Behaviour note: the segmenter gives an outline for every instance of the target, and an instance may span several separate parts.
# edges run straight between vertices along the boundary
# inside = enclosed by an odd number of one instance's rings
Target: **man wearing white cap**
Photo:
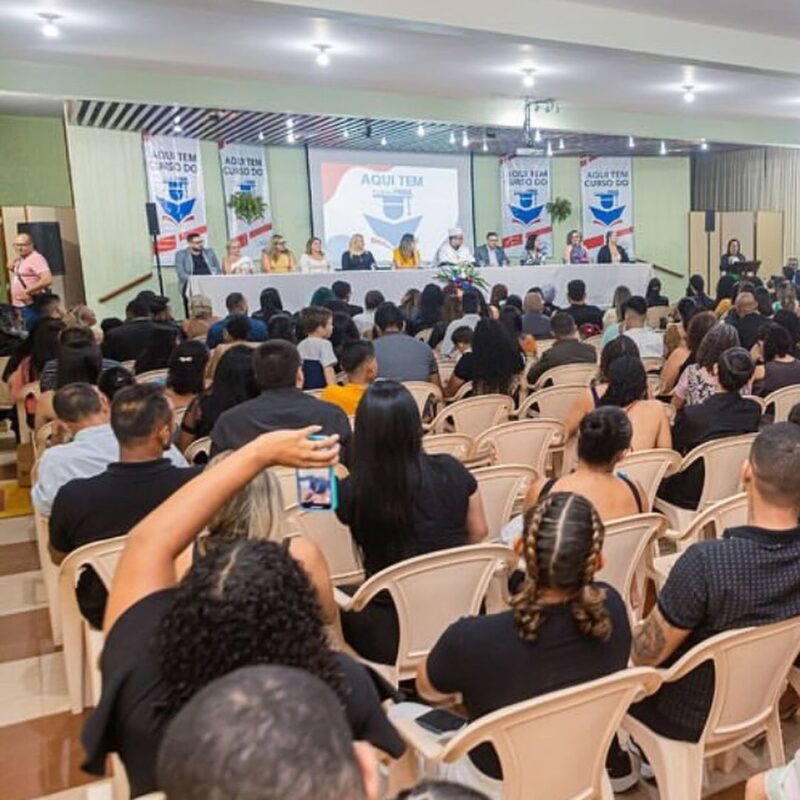
[[[470,263],[474,260],[468,247],[464,243],[464,236],[462,228],[451,228],[448,232],[448,242],[442,245],[437,254],[436,265],[448,264],[453,265],[464,263]]]

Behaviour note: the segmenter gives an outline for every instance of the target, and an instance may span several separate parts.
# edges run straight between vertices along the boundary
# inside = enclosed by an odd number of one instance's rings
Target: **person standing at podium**
[[[729,240],[726,251],[720,258],[720,272],[724,274],[731,273],[738,281],[739,273],[739,265],[747,261],[747,259],[741,252],[741,246],[738,239],[733,238]]]
[[[214,251],[210,248],[204,247],[203,237],[199,233],[195,232],[187,235],[187,247],[175,253],[175,267],[181,296],[183,300],[185,311],[188,317],[188,293],[190,278],[196,275],[217,275],[222,274],[222,269],[219,261]]]
[[[21,314],[26,328],[30,329],[37,317],[34,307],[34,297],[52,285],[52,275],[47,261],[44,256],[35,249],[32,237],[26,233],[19,233],[14,241],[14,249],[17,257],[8,262],[11,303]]]

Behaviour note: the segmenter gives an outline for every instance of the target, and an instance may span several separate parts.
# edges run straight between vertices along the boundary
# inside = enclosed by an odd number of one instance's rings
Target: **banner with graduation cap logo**
[[[634,254],[634,225],[632,183],[632,159],[625,157],[602,157],[582,156],[581,161],[582,213],[584,242],[592,261],[596,260],[598,250],[605,244],[606,234],[614,230],[618,236],[618,243],[623,246],[632,259]]]

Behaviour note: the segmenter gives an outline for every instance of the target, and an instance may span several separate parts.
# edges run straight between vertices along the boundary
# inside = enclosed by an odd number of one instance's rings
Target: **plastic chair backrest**
[[[207,460],[210,455],[211,445],[210,437],[202,437],[192,442],[186,449],[184,456],[190,464],[195,464],[196,460],[200,454],[204,454]]]
[[[647,373],[659,372],[663,366],[664,362],[663,357],[653,356],[645,356],[640,358]]]
[[[10,393],[10,388],[7,382],[0,379],[0,407],[7,407],[9,408],[14,406],[14,400]],[[10,359],[10,356],[0,356],[0,375],[1,377]]]
[[[446,358],[442,357],[437,360],[437,364],[440,380],[443,386],[445,386],[452,376],[452,375],[457,364],[457,359]]]
[[[395,667],[397,681],[413,676],[417,667],[450,624],[465,616],[476,616],[479,612],[490,581],[501,567],[506,569],[517,560],[513,550],[501,544],[477,544],[434,552],[405,560],[383,570],[364,583],[353,597],[353,610],[358,611],[381,591],[386,590],[391,594],[399,621],[399,644]]]
[[[602,334],[597,334],[599,335],[591,336],[583,340],[583,343],[593,346],[599,352],[602,348]]]
[[[54,643],[58,645],[62,643],[62,618],[60,605],[58,585],[59,577],[59,567],[53,564],[49,551],[49,518],[44,516],[34,509],[34,521],[37,549],[44,584],[48,602],[48,610]],[[34,469],[38,474],[38,464],[34,464]],[[32,471],[32,480],[35,485],[34,471]]]
[[[524,419],[531,416],[531,410],[538,409],[538,416],[561,420],[565,422],[574,404],[580,396],[586,393],[587,387],[582,384],[571,384],[569,385],[559,385],[537,390],[530,394],[520,406],[518,414],[519,419]]]
[[[33,439],[34,458],[39,459],[44,451],[48,447],[48,443],[55,430],[56,421],[49,421],[36,430]]]
[[[756,433],[707,442],[697,447],[686,456],[680,468],[682,472],[692,463],[702,458],[705,464],[705,478],[701,495],[698,505],[698,511],[717,501],[728,497],[739,492],[741,480],[740,474],[742,465],[749,455]]]
[[[612,738],[632,702],[655,691],[661,682],[658,674],[653,668],[631,668],[606,677],[509,706],[472,722],[447,743],[441,758],[446,763],[453,763],[482,742],[490,742],[493,746],[503,767],[503,800],[529,800],[533,797],[563,800],[598,800],[612,797],[605,772],[605,761]]]
[[[414,338],[426,344],[428,343],[431,337],[433,330],[432,328],[426,328],[416,333]]]
[[[527,419],[503,423],[487,430],[476,439],[474,453],[479,455],[488,450],[492,453],[496,463],[503,464],[523,464],[531,467],[540,475],[545,475],[548,453],[551,446],[564,441],[565,435],[564,423],[559,420],[543,418]]]
[[[661,320],[668,318],[670,309],[669,306],[654,306],[647,309],[646,319],[648,326],[656,330],[660,329]]]
[[[515,502],[526,493],[531,484],[538,478],[537,473],[526,465],[501,465],[480,468],[471,471],[477,481],[483,504],[490,539],[498,539],[503,526],[512,518]]]
[[[143,372],[135,376],[136,383],[154,383],[165,384],[166,382],[168,371],[167,369],[158,369],[156,370],[151,370]]]
[[[663,478],[679,469],[682,460],[680,454],[673,450],[664,448],[656,448],[632,452],[616,465],[615,472],[624,474],[629,478],[638,482],[646,492],[649,505],[648,510],[652,508],[658,488]]]
[[[474,448],[474,444],[473,439],[465,434],[452,433],[446,434],[437,434],[424,436],[422,440],[422,448],[428,455],[446,454],[450,455],[462,462],[467,461],[472,453]]]
[[[540,377],[535,385],[536,389],[544,388],[546,384],[550,384],[554,386],[562,386],[568,384],[579,384],[585,387],[589,385],[592,379],[596,377],[598,368],[596,364],[578,363],[553,367],[545,371]]]
[[[361,583],[365,577],[359,554],[349,528],[339,521],[334,511],[301,511],[292,518],[298,531],[318,546],[324,555],[330,572],[331,582],[335,585],[349,585]]]
[[[680,551],[696,542],[705,539],[721,538],[722,533],[728,528],[748,524],[748,506],[746,493],[739,493],[710,505],[696,516],[686,530],[682,533],[678,543]]]
[[[793,406],[800,402],[800,385],[792,385],[775,391],[768,395],[764,400],[766,406],[773,404],[775,405],[774,422],[780,422],[787,421],[789,413]]]
[[[487,394],[456,401],[441,411],[431,423],[432,430],[436,433],[443,433],[448,420],[452,420],[455,432],[467,434],[473,438],[501,422],[508,420],[510,414],[513,409],[513,402],[511,398],[505,395],[493,394]]]
[[[20,391],[16,403],[16,410],[18,425],[20,444],[24,444],[31,441],[33,432],[28,423],[27,401],[29,397],[38,398],[41,394],[39,381],[26,384]]]
[[[428,382],[418,381],[409,381],[402,384],[412,395],[417,405],[421,418],[425,418],[432,410],[435,414],[436,407],[442,402],[443,397],[441,389],[434,384]]]
[[[302,368],[304,379],[303,389],[308,390],[313,390],[324,389],[326,385],[326,380],[324,370],[321,362],[314,360],[303,360],[302,364]]]

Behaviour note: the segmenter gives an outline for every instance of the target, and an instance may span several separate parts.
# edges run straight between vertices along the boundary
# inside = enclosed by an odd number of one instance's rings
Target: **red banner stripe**
[[[584,246],[588,249],[594,249],[603,246],[605,242],[605,234],[604,234],[591,237],[584,240]],[[633,225],[627,228],[621,229],[615,231],[619,237],[621,237],[632,234],[634,230]]]
[[[268,223],[258,227],[251,230],[248,235],[250,239],[256,238],[261,235],[269,232],[273,228],[272,223]]]

